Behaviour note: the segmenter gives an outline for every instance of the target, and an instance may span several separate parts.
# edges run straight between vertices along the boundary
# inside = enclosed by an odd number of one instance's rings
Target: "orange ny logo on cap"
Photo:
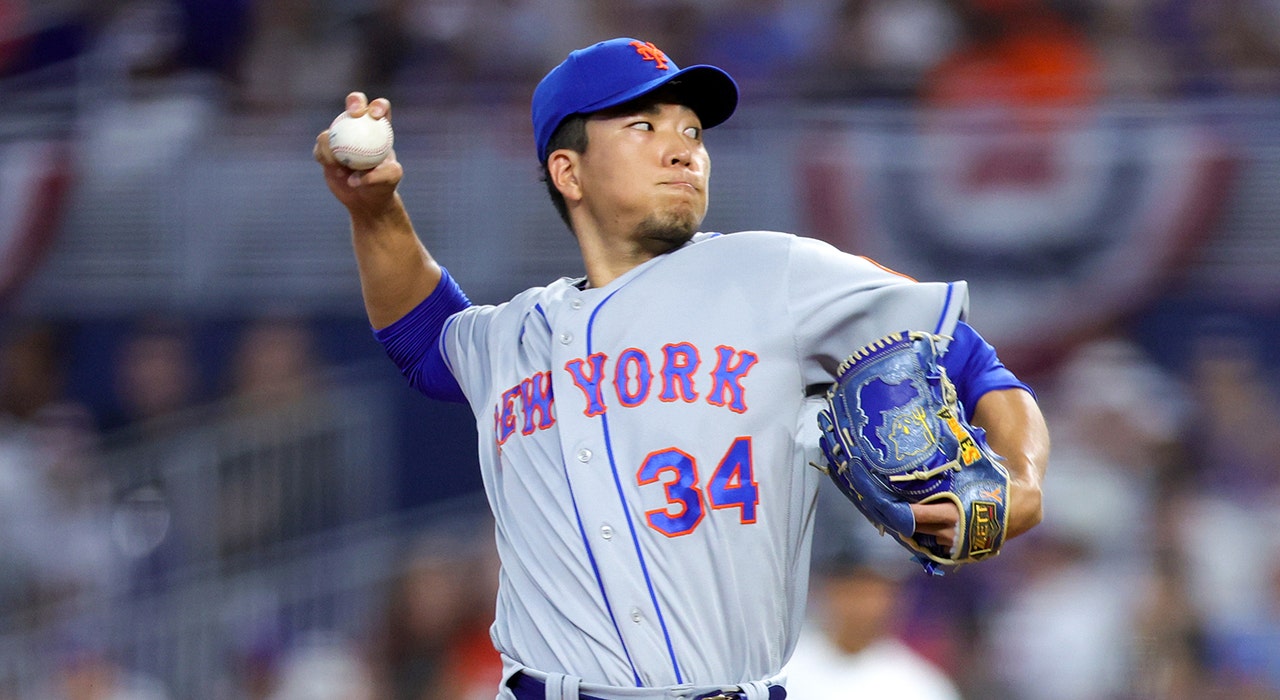
[[[650,42],[631,41],[630,44],[644,60],[654,61],[657,69],[664,70],[668,70],[667,58],[663,52]]]

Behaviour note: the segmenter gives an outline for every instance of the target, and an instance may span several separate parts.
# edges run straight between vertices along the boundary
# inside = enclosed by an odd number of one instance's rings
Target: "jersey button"
[[[575,310],[581,309],[583,305],[583,300],[574,298],[570,303],[571,308]]]
[[[637,608],[633,608],[630,615],[631,618],[634,623],[640,623],[642,618],[640,610]]]
[[[567,333],[563,333],[558,337],[561,344],[567,345],[571,343],[573,339],[572,334],[565,332]]]
[[[600,530],[602,538],[606,540],[610,540],[613,536],[613,532],[612,528],[608,525],[603,525]]]
[[[589,461],[592,457],[592,453],[589,449],[583,448],[578,451],[576,456],[579,461],[585,463]]]

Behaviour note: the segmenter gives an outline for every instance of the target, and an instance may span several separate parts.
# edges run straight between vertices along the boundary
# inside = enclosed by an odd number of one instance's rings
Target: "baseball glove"
[[[939,362],[938,336],[919,331],[891,334],[855,352],[840,365],[835,382],[826,395],[826,407],[819,413],[820,445],[829,465],[823,469],[840,489],[881,532],[890,531],[931,574],[942,575],[941,565],[957,565],[979,561],[997,555],[1007,529],[1008,474],[1000,459],[986,444],[984,430],[968,425],[954,387]],[[960,516],[954,545],[946,548],[929,535],[913,535],[916,523],[909,504],[938,502],[946,499],[958,505]]]

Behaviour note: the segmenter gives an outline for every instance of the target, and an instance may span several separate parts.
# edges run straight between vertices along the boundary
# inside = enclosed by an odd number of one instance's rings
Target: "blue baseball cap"
[[[548,143],[557,128],[569,115],[590,113],[614,107],[667,85],[675,86],[682,103],[695,110],[705,129],[722,123],[733,114],[738,98],[738,86],[725,71],[711,65],[697,65],[681,69],[652,43],[624,37],[609,40],[571,52],[565,60],[545,76],[535,89],[532,102],[532,119],[539,162],[546,162]]]

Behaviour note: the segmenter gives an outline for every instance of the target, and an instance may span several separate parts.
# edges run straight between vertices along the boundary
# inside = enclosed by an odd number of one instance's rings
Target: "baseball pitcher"
[[[703,65],[682,68],[652,43],[622,37],[573,52],[538,84],[531,106],[536,148],[550,197],[580,247],[587,275],[530,289],[497,306],[475,306],[422,245],[396,191],[404,169],[393,155],[369,171],[353,171],[335,163],[323,132],[314,150],[333,195],[348,209],[367,313],[377,337],[413,386],[438,399],[467,402],[475,416],[484,484],[495,522],[502,571],[491,637],[506,666],[498,698],[635,700],[784,698],[783,669],[803,621],[815,497],[825,471],[875,525],[893,534],[931,571],[993,555],[1003,541],[1038,524],[1049,438],[1033,396],[966,322],[966,283],[921,283],[815,240],[778,232],[698,233],[707,208],[710,165],[703,132],[729,119],[739,101],[736,84],[723,70]],[[391,104],[353,92],[346,100],[347,113],[389,120]]]

